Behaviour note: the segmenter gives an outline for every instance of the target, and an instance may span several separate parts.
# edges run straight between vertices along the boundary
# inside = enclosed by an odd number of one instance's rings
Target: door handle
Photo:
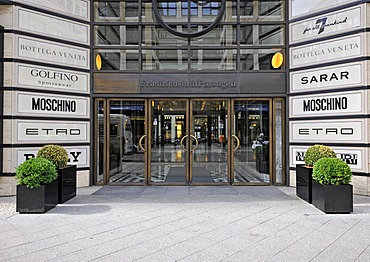
[[[148,135],[142,135],[144,136],[140,136],[142,137],[140,138],[138,143],[140,148],[143,152],[146,152],[146,149],[143,147],[142,142],[142,140]]]
[[[235,135],[232,135],[232,137],[236,139],[237,143],[236,147],[233,149],[233,153],[234,152],[240,147],[240,142],[239,138]]]
[[[189,151],[184,147],[183,142],[186,137],[188,137],[188,135],[186,135],[181,139],[180,144],[180,145],[184,151]]]
[[[190,150],[191,152],[195,151],[199,144],[198,140],[197,139],[194,135],[191,135],[189,136],[195,140],[195,144],[196,143],[194,148]],[[184,139],[190,135],[186,135],[181,139],[180,144],[184,151],[188,151],[183,144]]]
[[[196,150],[199,144],[198,140],[194,135],[190,135],[190,137],[195,139],[195,144],[196,142],[195,147],[190,151],[192,152]]]

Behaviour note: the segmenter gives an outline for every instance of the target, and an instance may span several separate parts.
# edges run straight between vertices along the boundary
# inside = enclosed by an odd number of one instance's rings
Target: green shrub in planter
[[[39,151],[38,150],[37,157],[41,157],[47,159],[53,163],[56,167],[57,168],[62,168],[66,166],[67,164],[68,158],[68,154],[66,150],[61,146],[57,145],[45,145],[47,146],[43,146]]]
[[[308,166],[312,167],[319,159],[324,158],[336,158],[336,154],[330,147],[323,145],[315,145],[310,147],[309,147],[306,152],[304,158],[305,165]]]
[[[352,173],[350,169],[349,165],[340,159],[336,158],[322,158],[315,163],[313,167],[313,173],[312,178],[317,182],[324,185],[332,185],[336,186],[348,184],[351,182]]]
[[[44,158],[38,157],[32,158],[27,160],[21,164],[16,168],[16,176],[19,185],[23,185],[29,188],[38,188],[43,185],[51,183],[57,179],[57,173],[55,165],[50,161]]]

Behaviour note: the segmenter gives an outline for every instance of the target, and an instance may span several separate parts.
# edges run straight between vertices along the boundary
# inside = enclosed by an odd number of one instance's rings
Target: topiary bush
[[[336,158],[336,154],[330,147],[323,145],[315,145],[310,147],[309,147],[306,152],[304,158],[305,165],[308,166],[312,167],[319,159],[324,158]]]
[[[67,164],[68,158],[68,154],[66,150],[61,146],[57,145],[45,145],[38,151],[37,156],[37,157],[41,157],[47,159],[53,163],[56,167],[57,168],[62,168],[66,166]]]
[[[351,181],[352,173],[349,165],[342,160],[337,158],[322,158],[315,163],[313,167],[313,172],[312,179],[321,184],[330,185],[334,185],[336,186],[344,184],[349,184]]]
[[[58,175],[56,169],[55,165],[50,161],[44,158],[38,157],[32,158],[27,160],[19,165],[16,169],[16,176],[19,185],[23,185],[29,188],[38,188],[44,185],[52,182],[56,180]]]

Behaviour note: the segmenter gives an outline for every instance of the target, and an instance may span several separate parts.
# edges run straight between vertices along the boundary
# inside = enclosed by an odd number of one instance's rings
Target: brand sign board
[[[57,38],[68,41],[89,45],[90,41],[89,32],[89,25],[76,22],[41,13],[16,7],[17,18],[16,22],[16,26],[21,30],[34,33]]]
[[[367,100],[366,98],[365,91],[351,91],[353,92],[333,93],[328,93],[317,95],[311,95],[295,97],[289,97],[290,107],[290,117],[303,117],[326,116],[348,115],[355,114],[365,114],[365,105]]]
[[[363,15],[362,6],[358,6],[353,8],[352,8],[318,16],[308,19],[294,23],[290,24],[290,42],[291,44],[299,42],[318,38],[346,32],[357,29],[363,27],[362,21],[364,20]]]
[[[75,117],[82,118],[90,118],[90,98],[86,97],[80,97],[60,95],[49,95],[38,93],[14,92],[14,101],[13,102],[17,109],[16,112],[17,115],[47,116],[54,117],[52,116],[60,117],[61,116],[71,118]]]
[[[334,151],[339,159],[341,159],[349,165],[352,171],[357,172],[368,172],[367,164],[365,165],[367,158],[367,148],[363,148],[347,147],[343,148],[339,147],[331,147]],[[290,167],[295,167],[298,165],[304,164],[304,156],[309,146],[290,146]]]
[[[16,140],[14,143],[53,143],[66,142],[73,143],[79,142],[84,143],[90,141],[89,135],[90,131],[90,122],[55,121],[27,120],[16,120],[12,122],[16,127],[12,130],[16,130]]]
[[[318,69],[313,69],[294,72],[290,73],[290,93],[301,92],[305,92],[323,90],[330,90],[328,89],[337,90],[340,88],[360,86],[366,86],[366,78],[367,66],[366,62],[357,62],[345,64],[326,67],[322,67]]]
[[[290,121],[289,125],[290,127],[290,142],[294,143],[297,142],[303,142],[326,143],[330,142],[335,143],[367,143],[367,129],[364,119],[353,120],[353,119],[344,120],[340,119],[341,120],[321,120],[299,121]]]
[[[71,165],[77,165],[78,169],[80,167],[87,167],[89,166],[90,154],[89,156],[90,150],[89,146],[63,146],[66,150],[68,154],[68,161],[67,163]],[[37,153],[40,148],[13,148],[15,154],[13,159],[17,160],[16,166],[17,166],[23,162],[28,159],[33,158],[37,155]]]
[[[296,47],[290,48],[290,68],[295,68],[303,66],[315,65],[321,63],[337,61],[352,58],[359,57],[363,55],[364,51],[364,46],[363,42],[364,34],[358,34],[354,36],[338,38],[334,40],[317,42],[312,44]]]
[[[33,61],[48,62],[46,63],[65,65],[65,66],[76,67],[84,69],[89,69],[89,50],[85,48],[75,47],[69,45],[43,40],[16,35],[15,39],[16,43],[15,48],[16,48],[15,53],[17,58],[25,59]]]
[[[14,63],[14,69],[15,75],[14,79],[16,79],[15,84],[16,87],[23,87],[37,89],[48,90],[63,91],[68,92],[90,94],[90,74],[81,72],[51,68],[50,67],[38,66]]]
[[[330,8],[336,7],[353,2],[359,2],[359,0],[291,0],[290,3],[290,18],[294,18],[299,16],[311,14],[320,11],[326,10]]]
[[[23,4],[27,4],[47,10],[74,17],[88,21],[90,20],[90,12],[89,7],[90,1],[86,0],[15,0],[13,1],[20,2]]]

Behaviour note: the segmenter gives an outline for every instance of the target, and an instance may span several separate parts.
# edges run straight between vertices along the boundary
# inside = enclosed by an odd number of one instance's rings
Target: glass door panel
[[[191,117],[192,122],[191,127],[192,140],[190,149],[192,160],[192,170],[191,183],[228,183],[228,148],[227,144],[228,138],[228,100],[192,100]]]
[[[113,100],[109,100],[109,111],[107,128],[109,143],[109,155],[108,159],[109,169],[109,183],[145,183],[145,135],[145,101],[135,101]]]
[[[150,163],[150,171],[151,183],[179,183],[184,184],[188,182],[187,175],[188,168],[186,164],[188,159],[187,154],[187,118],[187,100],[158,100],[156,101],[151,101],[151,116],[150,120],[151,126],[151,133],[150,138],[151,142]]]
[[[255,183],[270,183],[270,131],[270,100],[236,100],[234,103],[233,126],[235,140],[237,140],[239,146],[234,148],[234,160],[233,172],[234,182]]]

